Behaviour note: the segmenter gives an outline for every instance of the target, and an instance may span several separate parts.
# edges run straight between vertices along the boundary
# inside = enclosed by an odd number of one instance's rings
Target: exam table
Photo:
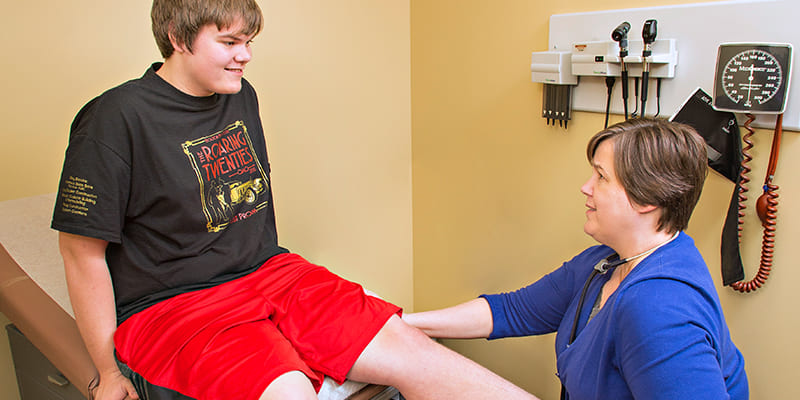
[[[58,233],[49,227],[55,199],[55,193],[0,202],[0,311],[13,323],[4,328],[7,330],[22,400],[65,399],[87,399],[89,382],[98,374],[80,337],[69,300],[62,263],[57,244]],[[386,400],[399,397],[395,388],[348,381],[340,386],[327,377],[319,395],[321,400]]]

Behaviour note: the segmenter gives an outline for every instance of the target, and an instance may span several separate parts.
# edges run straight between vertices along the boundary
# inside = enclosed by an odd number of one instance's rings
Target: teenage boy
[[[325,374],[340,382],[349,379],[395,386],[408,398],[533,398],[529,394],[476,364],[435,343],[400,319],[400,308],[364,293],[362,288],[278,246],[267,155],[255,91],[242,75],[251,57],[250,41],[262,28],[262,14],[255,0],[155,0],[152,9],[153,32],[165,62],[153,64],[143,76],[107,91],[84,106],[72,124],[52,226],[60,232],[60,245],[76,321],[99,374],[95,399],[139,398],[130,380],[121,373],[117,360],[151,383],[197,399],[314,399]]]

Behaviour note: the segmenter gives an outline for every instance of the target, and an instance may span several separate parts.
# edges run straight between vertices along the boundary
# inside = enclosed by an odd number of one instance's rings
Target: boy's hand
[[[120,372],[116,371],[101,375],[99,385],[92,390],[90,390],[90,397],[95,400],[115,400],[140,399],[132,383]]]

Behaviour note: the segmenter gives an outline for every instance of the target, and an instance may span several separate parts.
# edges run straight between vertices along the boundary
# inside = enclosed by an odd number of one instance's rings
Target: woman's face
[[[627,233],[634,232],[638,213],[630,201],[623,187],[617,177],[614,167],[614,138],[603,141],[599,144],[591,163],[593,168],[592,175],[581,188],[581,192],[586,196],[586,221],[584,227],[585,232],[599,242],[613,247]]]

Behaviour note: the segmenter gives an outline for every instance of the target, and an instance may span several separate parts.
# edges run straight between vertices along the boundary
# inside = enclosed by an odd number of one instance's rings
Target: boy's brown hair
[[[166,59],[172,55],[174,49],[170,39],[170,34],[179,43],[185,45],[191,53],[192,45],[200,29],[207,24],[215,24],[218,29],[229,27],[241,19],[242,25],[242,34],[249,35],[257,35],[263,27],[263,16],[261,10],[255,0],[154,0],[151,11],[152,30],[161,55]]]

